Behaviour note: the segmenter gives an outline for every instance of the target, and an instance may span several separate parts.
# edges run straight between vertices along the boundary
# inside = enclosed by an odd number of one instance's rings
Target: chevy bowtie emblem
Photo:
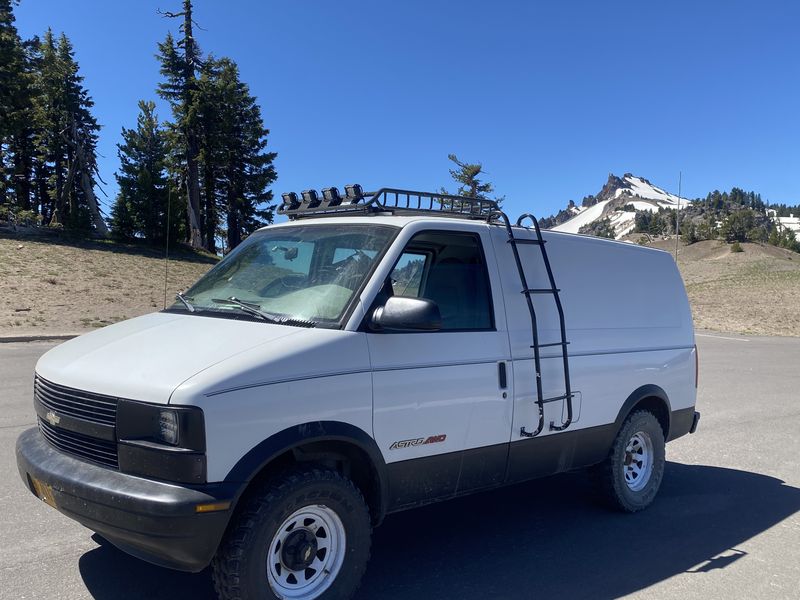
[[[52,411],[48,411],[45,417],[45,418],[52,426],[56,426],[60,421],[60,417],[55,413]]]

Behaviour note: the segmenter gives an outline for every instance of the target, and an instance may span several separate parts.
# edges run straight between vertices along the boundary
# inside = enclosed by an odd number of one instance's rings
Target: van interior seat
[[[475,263],[465,263],[453,256],[433,265],[429,273],[425,290],[422,296],[437,303],[442,317],[443,330],[471,329],[487,329],[491,327],[491,318],[487,286],[483,266]]]

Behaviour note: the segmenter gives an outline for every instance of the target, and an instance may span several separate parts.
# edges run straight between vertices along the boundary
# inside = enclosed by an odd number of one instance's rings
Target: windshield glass
[[[389,226],[325,224],[291,226],[262,230],[252,235],[183,294],[200,315],[212,312],[249,316],[242,309],[242,303],[271,315],[316,323],[339,321],[397,231]],[[171,310],[188,310],[182,301],[176,301]],[[224,301],[234,298],[239,304]]]

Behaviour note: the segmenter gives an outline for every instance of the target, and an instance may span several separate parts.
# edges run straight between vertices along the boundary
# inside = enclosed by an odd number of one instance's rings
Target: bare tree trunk
[[[200,204],[199,175],[198,159],[199,151],[199,146],[194,125],[190,122],[187,126],[187,182],[188,204],[190,227],[190,243],[193,248],[203,248],[206,244],[199,226]],[[187,107],[193,100],[191,94],[195,86],[195,71],[197,64],[196,50],[193,35],[192,7],[191,0],[184,0],[184,24],[185,78],[187,85],[185,100]]]
[[[67,143],[74,149],[75,157],[70,166],[70,171],[68,177],[68,183],[65,189],[68,190],[72,187],[71,183],[73,178],[76,165],[80,166],[81,185],[85,195],[95,228],[98,233],[104,237],[108,236],[108,229],[106,224],[100,213],[98,202],[93,190],[93,181],[91,175],[91,167],[87,163],[85,156],[83,142],[79,137],[75,122],[73,121],[71,127],[71,135],[67,139]]]
[[[59,186],[60,192],[56,201],[56,205],[50,225],[56,225],[63,224],[61,220],[64,215],[64,209],[67,205],[69,195],[72,188],[72,184],[77,164],[75,160],[69,161],[67,174],[65,179],[61,179]],[[59,167],[60,169],[60,160]]]
[[[227,235],[228,245],[231,250],[238,246],[241,241],[240,212],[238,204],[238,196],[235,181],[235,173],[233,167],[228,167],[227,213]]]
[[[198,158],[199,154],[199,144],[195,124],[189,121],[185,126],[184,134],[186,141],[186,159],[187,167],[186,178],[187,200],[187,213],[189,229],[189,243],[194,248],[200,248],[206,246],[200,227],[200,199]],[[193,35],[192,4],[191,0],[183,0],[183,11],[179,13],[164,11],[158,11],[164,16],[170,18],[184,17],[182,28],[184,36],[183,40],[184,54],[184,72],[185,88],[183,92],[184,110],[189,111],[189,107],[193,100],[193,92],[196,86],[195,73],[198,63]]]

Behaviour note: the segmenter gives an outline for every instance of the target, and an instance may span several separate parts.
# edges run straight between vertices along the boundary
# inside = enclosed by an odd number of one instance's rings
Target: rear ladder
[[[563,431],[571,425],[573,414],[572,399],[574,395],[571,390],[568,354],[564,313],[560,297],[560,290],[556,286],[555,280],[539,225],[535,217],[528,213],[521,215],[517,221],[516,226],[523,227],[522,222],[527,218],[532,220],[536,236],[536,239],[516,238],[508,216],[498,209],[489,214],[486,222],[491,222],[498,218],[502,220],[508,235],[508,242],[511,246],[522,286],[522,293],[525,297],[531,321],[536,388],[539,417],[537,428],[533,431],[527,431],[523,425],[520,429],[520,437],[536,437],[544,429],[544,404],[565,400],[567,408],[567,418],[559,426],[552,420],[548,428],[553,431]],[[544,399],[541,372],[541,349],[547,347],[560,347],[562,355],[565,394]],[[540,344],[537,318],[532,298],[533,294],[552,294],[559,317],[561,342]],[[520,244],[534,245],[539,247],[550,285],[550,288],[529,288],[518,248]]]

